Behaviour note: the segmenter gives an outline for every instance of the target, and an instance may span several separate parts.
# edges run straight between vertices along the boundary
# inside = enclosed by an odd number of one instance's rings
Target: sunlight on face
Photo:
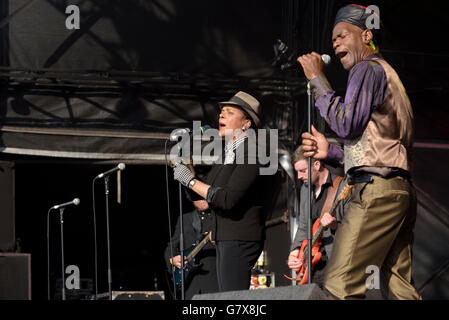
[[[305,183],[307,184],[308,182],[308,161],[305,159],[297,161],[294,165],[294,167],[297,173],[297,178],[301,180]],[[312,184],[316,184],[318,181],[318,169],[317,169],[319,162],[315,160],[312,160],[312,170],[311,174]]]
[[[240,108],[229,105],[224,105],[219,116],[219,133],[221,137],[233,135],[235,138],[241,133],[245,125],[249,128],[250,124],[250,120],[246,119],[245,115]]]
[[[294,167],[297,172],[297,178],[301,180],[306,183],[307,183],[308,175],[308,167],[307,160],[299,160],[301,161],[297,161],[294,165]]]
[[[335,54],[339,59],[345,70],[350,70],[354,65],[363,60],[372,53],[370,48],[363,40],[364,35],[369,31],[363,30],[358,27],[346,22],[339,22],[334,26],[332,37],[332,43]]]

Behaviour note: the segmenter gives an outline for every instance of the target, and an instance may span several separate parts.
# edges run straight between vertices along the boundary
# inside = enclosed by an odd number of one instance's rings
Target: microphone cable
[[[169,231],[170,255],[170,259],[173,259],[173,249],[171,223],[170,201],[169,190],[168,168],[167,149],[167,144],[169,140],[170,139],[166,139],[165,144],[164,150],[165,156],[165,166],[166,172],[165,176],[166,180],[166,187],[167,205],[168,225]],[[173,284],[173,296],[176,301],[176,286],[174,269],[174,265],[170,262]]]
[[[95,291],[95,300],[97,300],[98,294],[98,274],[97,259],[98,261],[97,252],[97,234],[96,229],[97,231],[96,220],[95,197],[95,182],[97,178],[98,177],[95,177],[92,182],[92,194],[93,202],[92,200],[93,206],[93,218],[94,238],[94,265]]]
[[[47,227],[47,299],[50,300],[50,246],[49,227],[49,215],[52,208],[50,208],[47,213],[47,223],[46,221]]]

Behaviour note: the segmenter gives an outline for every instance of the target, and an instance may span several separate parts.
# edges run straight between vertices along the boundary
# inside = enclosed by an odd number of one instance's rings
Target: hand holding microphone
[[[315,52],[311,52],[313,53],[303,55],[298,58],[297,61],[286,63],[281,66],[281,70],[286,70],[298,68],[299,66],[303,66],[302,67],[308,80],[310,80],[322,73],[323,65],[329,65],[331,61],[331,57],[326,54],[320,55]]]
[[[311,80],[321,74],[323,69],[323,64],[329,64],[331,59],[328,55],[321,55],[315,52],[314,52],[300,56],[297,60],[301,65],[307,79]]]
[[[195,178],[193,173],[190,171],[188,167],[183,164],[176,164],[173,170],[174,174],[174,179],[178,181],[183,185],[189,188],[189,184],[191,180]]]
[[[171,140],[169,141],[174,141],[178,142],[180,139],[181,138],[186,135],[192,135],[193,137],[194,131],[188,128],[179,128],[172,131],[169,138]],[[210,129],[211,127],[208,125],[203,125],[205,126],[200,126],[196,129],[199,129],[199,133],[202,135],[205,131]]]

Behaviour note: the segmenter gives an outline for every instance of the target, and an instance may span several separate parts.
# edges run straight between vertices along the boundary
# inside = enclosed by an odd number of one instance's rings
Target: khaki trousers
[[[331,294],[340,299],[363,299],[368,286],[367,281],[372,279],[373,269],[381,270],[379,282],[382,295],[385,299],[422,299],[414,287],[411,273],[413,230],[416,218],[417,203],[415,190],[409,181],[401,177],[385,178],[374,176],[371,182],[358,183],[354,186],[350,205],[335,236],[333,250],[325,272],[324,286]]]

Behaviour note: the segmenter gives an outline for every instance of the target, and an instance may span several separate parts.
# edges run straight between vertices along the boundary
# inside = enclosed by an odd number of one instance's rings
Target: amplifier
[[[0,252],[14,252],[16,244],[15,231],[15,180],[14,163],[0,161],[0,201],[1,205],[0,214]]]
[[[31,254],[19,253],[0,253],[0,300],[31,300]]]

